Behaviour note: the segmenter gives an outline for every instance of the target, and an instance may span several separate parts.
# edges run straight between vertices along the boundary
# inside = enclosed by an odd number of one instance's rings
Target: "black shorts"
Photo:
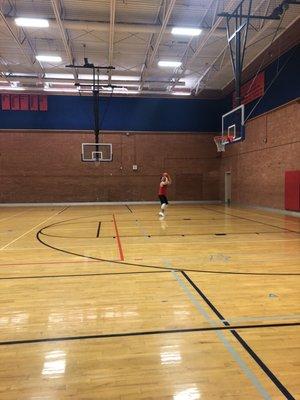
[[[158,196],[161,204],[168,204],[168,200],[166,196],[164,195],[160,195]]]

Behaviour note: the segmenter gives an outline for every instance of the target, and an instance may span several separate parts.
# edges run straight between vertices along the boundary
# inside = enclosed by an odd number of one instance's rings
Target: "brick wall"
[[[102,141],[113,144],[114,159],[112,163],[103,163],[97,167],[92,163],[82,163],[80,159],[82,142],[93,142],[93,135],[88,133],[43,131],[1,131],[0,136],[0,199],[1,203],[20,202],[133,201],[156,200],[158,183],[161,172],[168,171],[174,180],[169,192],[169,200],[217,200],[219,195],[219,178],[220,158],[217,157],[213,140],[213,134],[167,133],[133,133],[128,136],[124,133],[105,133]],[[138,164],[138,172],[132,169],[133,164]]]
[[[296,101],[274,110],[249,121],[246,125],[246,141],[226,147],[226,151],[222,156],[220,172],[220,198],[224,200],[224,176],[226,171],[231,171],[232,191],[232,201],[241,203],[275,208],[284,209],[284,172],[287,170],[300,170],[300,103]]]

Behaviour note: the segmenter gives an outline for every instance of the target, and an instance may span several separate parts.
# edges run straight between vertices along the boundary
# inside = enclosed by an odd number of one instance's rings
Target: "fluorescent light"
[[[127,93],[128,91],[128,89],[126,88],[118,88],[108,87],[104,87],[100,90],[105,91],[116,93]]]
[[[56,79],[74,79],[74,75],[72,74],[56,73],[45,73],[45,78]]]
[[[74,84],[74,82],[48,82],[49,85],[62,85],[62,86],[64,85],[69,86],[73,86]]]
[[[137,94],[140,92],[138,91],[132,90],[128,90],[128,89],[124,87],[120,88],[105,87],[101,89],[104,92],[109,92],[115,94]]]
[[[17,91],[23,91],[26,89],[23,87],[18,87],[4,86],[0,86],[0,90],[4,90]]]
[[[26,73],[20,72],[22,73],[7,73],[4,75],[10,78],[11,77],[31,77],[36,78],[37,76],[32,73]]]
[[[75,89],[71,88],[46,88],[48,87],[44,88],[44,91],[47,92],[53,92],[70,93],[78,93],[78,89],[76,87]]]
[[[114,75],[110,78],[115,81],[115,80],[126,81],[138,81],[140,80],[140,76],[124,76],[118,75]]]
[[[202,30],[197,28],[193,28],[179,27],[174,27],[171,32],[175,35],[195,36],[199,36],[201,34]]]
[[[59,56],[40,55],[38,55],[37,57],[36,55],[36,59],[39,61],[44,62],[49,62],[60,63],[62,60],[63,59]]]
[[[162,67],[166,67],[177,68],[181,66],[182,64],[181,62],[177,61],[159,61],[158,64],[158,66]]]
[[[186,96],[190,96],[191,93],[189,92],[172,92],[172,95]]]
[[[93,80],[93,75],[91,74],[79,74],[78,77],[81,80]],[[108,75],[99,75],[99,80],[106,80],[108,79]],[[97,75],[96,74],[96,79],[98,79]]]
[[[34,27],[45,28],[49,27],[49,23],[48,20],[44,19],[34,18],[15,18],[15,21],[16,25],[24,27]]]

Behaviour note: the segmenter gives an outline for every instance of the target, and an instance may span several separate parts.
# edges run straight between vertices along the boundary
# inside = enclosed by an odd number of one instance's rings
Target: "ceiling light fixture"
[[[54,82],[48,82],[49,85],[54,85],[65,86],[63,85],[68,86],[74,86],[74,82],[56,82],[52,81]]]
[[[4,86],[0,86],[0,90],[16,91],[23,91],[26,89],[23,87],[18,87]]]
[[[183,96],[189,96],[192,94],[189,92],[172,92],[172,95]]]
[[[59,63],[62,62],[62,58],[59,56],[40,55],[39,55],[35,57],[37,58],[36,59],[41,62],[47,62],[51,63],[51,62],[55,63]]]
[[[93,80],[94,76],[91,74],[79,74],[78,77],[80,80],[84,80],[88,81],[89,80]],[[99,80],[106,80],[108,79],[108,75],[99,75]],[[96,74],[95,77],[96,81],[98,78],[98,77]]]
[[[25,27],[42,28],[48,28],[49,26],[49,21],[45,19],[33,18],[15,18],[15,22],[17,26]]]
[[[114,75],[110,78],[114,81],[140,81],[140,76],[126,76],[118,75]]]
[[[45,73],[45,78],[56,79],[74,79],[74,75],[72,74],[56,73]]]
[[[177,68],[181,66],[182,64],[181,62],[177,61],[162,61],[162,60],[158,62],[158,66],[161,67]]]
[[[78,93],[78,89],[76,87],[75,89],[71,88],[49,88],[45,87],[44,90],[46,92],[52,92],[69,93]]]
[[[198,36],[201,34],[202,30],[197,28],[178,27],[177,27],[174,27],[171,32],[174,35],[194,36]]]

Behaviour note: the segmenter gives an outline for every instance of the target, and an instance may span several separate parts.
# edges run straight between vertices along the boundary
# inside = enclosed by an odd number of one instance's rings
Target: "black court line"
[[[98,224],[97,234],[96,237],[99,238],[101,226],[101,220]]]
[[[218,213],[229,216],[231,217],[240,219],[257,223],[262,224],[266,226],[274,227],[283,230],[288,231],[294,233],[300,234],[300,232],[296,231],[286,228],[279,227],[279,226],[255,220],[245,217],[241,217],[217,210],[213,210],[209,208],[204,206],[202,208]]]
[[[182,333],[199,332],[222,331],[242,330],[242,329],[273,328],[300,326],[300,321],[295,323],[285,323],[275,324],[238,326],[218,326],[214,327],[192,328],[181,329],[159,330],[149,331],[131,332],[115,333],[103,334],[85,335],[75,336],[57,337],[49,338],[29,339],[25,339],[9,341],[1,341],[0,346],[16,345],[23,344],[29,344],[50,342],[67,341],[83,340],[92,339],[100,339],[120,337],[144,336],[149,335],[173,334]],[[292,396],[290,399],[294,399]]]
[[[196,291],[210,308],[214,312],[224,325],[225,327],[229,328],[230,333],[233,335],[247,352],[277,387],[286,398],[290,400],[296,400],[287,389],[258,356],[253,350],[239,334],[236,330],[242,328],[237,328],[231,325],[223,316],[206,296],[198,287],[186,273],[182,270],[182,274],[189,283]]]
[[[199,273],[214,274],[231,275],[270,276],[300,276],[300,272],[292,273],[276,273],[254,272],[247,272],[225,271],[208,270],[184,268],[183,269],[171,267],[164,267],[153,265],[134,263],[124,261],[112,260],[89,256],[78,253],[73,252],[53,246],[43,241],[40,236],[43,235],[43,230],[55,225],[57,224],[54,223],[39,230],[36,234],[36,238],[40,243],[49,248],[65,254],[74,255],[86,259],[96,260],[102,262],[130,266],[136,267],[156,269],[168,271],[169,270],[179,271],[179,272],[183,271]]]
[[[188,237],[193,236],[215,236],[238,235],[248,235],[271,234],[288,234],[292,232],[272,231],[262,231],[260,232],[239,232],[217,233],[196,233],[164,234],[161,235],[157,234],[146,235],[149,237],[159,237],[163,238],[168,237],[177,237],[184,236]],[[42,235],[49,237],[64,239],[93,239],[96,237],[90,236],[69,236],[53,235],[46,233],[42,232]],[[134,238],[145,237],[145,235],[120,235],[120,238]],[[116,237],[111,235],[103,236],[102,234],[101,238],[104,239],[114,238]]]
[[[65,211],[71,207],[72,206],[68,206],[66,207],[60,211],[57,215],[61,214]]]
[[[126,204],[126,206],[125,204],[126,208],[131,212],[129,213],[133,213],[132,209]]]
[[[164,273],[169,273],[172,271],[134,271],[130,272],[123,272],[105,273],[101,273],[79,274],[74,274],[52,275],[31,276],[1,277],[0,280],[6,280],[37,279],[60,278],[75,277],[80,277],[97,276],[101,276],[122,275],[126,275],[143,274]]]

